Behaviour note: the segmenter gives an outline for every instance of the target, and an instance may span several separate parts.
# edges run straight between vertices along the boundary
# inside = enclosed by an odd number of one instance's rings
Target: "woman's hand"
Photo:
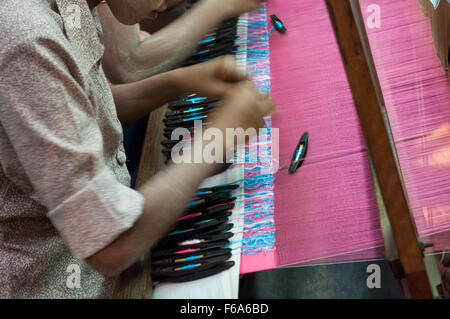
[[[235,58],[232,56],[224,56],[213,60],[192,66],[182,68],[172,71],[177,87],[183,92],[195,93],[210,98],[220,98],[237,83],[246,80],[247,78],[246,74],[238,68]]]
[[[208,1],[214,4],[217,9],[225,13],[227,18],[231,18],[236,17],[242,14],[253,11],[261,7],[261,5],[267,0],[203,0]]]
[[[216,128],[220,130],[226,142],[224,146],[224,156],[227,151],[236,147],[238,143],[242,143],[246,140],[233,137],[229,139],[226,133],[226,129],[243,129],[244,134],[250,134],[246,137],[250,138],[259,133],[259,129],[265,127],[264,117],[274,111],[276,107],[274,103],[267,95],[261,94],[252,82],[248,80],[237,84],[225,94],[220,104],[214,110],[211,116],[211,120],[208,127]],[[252,128],[255,130],[247,130]]]

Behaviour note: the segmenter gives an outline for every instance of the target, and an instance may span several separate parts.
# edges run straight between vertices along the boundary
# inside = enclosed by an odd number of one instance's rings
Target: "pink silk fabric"
[[[303,132],[308,131],[310,135],[308,155],[304,164],[295,175],[290,175],[284,167],[275,176],[275,226],[276,247],[274,251],[247,256],[241,272],[252,272],[286,265],[334,262],[379,258],[383,257],[383,242],[366,148],[339,51],[324,1],[270,0],[267,5],[269,14],[277,14],[287,27],[287,33],[282,35],[274,31],[270,37],[272,89],[271,93],[279,108],[278,114],[273,116],[273,128],[279,128],[280,144],[280,163],[288,162]],[[449,229],[450,225],[450,105],[449,81],[440,66],[433,47],[429,21],[423,14],[418,1],[378,0],[377,4],[381,9],[381,27],[367,30],[380,81],[406,187],[419,232],[424,237],[430,237],[435,243],[435,250],[448,249],[450,241]],[[362,0],[360,3],[365,20],[371,14],[365,10],[374,1]]]

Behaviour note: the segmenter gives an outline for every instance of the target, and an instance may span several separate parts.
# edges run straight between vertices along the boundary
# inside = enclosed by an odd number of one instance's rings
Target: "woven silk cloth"
[[[379,231],[378,214],[364,141],[359,125],[350,90],[325,5],[323,1],[274,1],[268,3],[269,14],[277,14],[285,24],[288,30],[285,36],[273,31],[270,40],[271,80],[271,93],[280,111],[272,119],[273,127],[279,129],[279,157],[281,168],[274,180],[276,247],[273,253],[262,253],[259,261],[252,270],[261,270],[283,265],[323,262],[328,258],[334,257],[341,259],[343,255],[353,255],[376,246],[382,250],[383,240]],[[301,135],[306,131],[311,133],[307,159],[295,175],[289,175],[283,164],[289,161]]]
[[[306,161],[295,175],[288,175],[285,165],[274,175],[274,214],[260,215],[262,223],[267,218],[270,231],[275,234],[275,247],[270,246],[267,236],[260,246],[251,239],[244,240],[241,273],[263,270],[281,266],[379,258],[383,257],[383,242],[366,148],[339,51],[324,1],[293,1],[271,0],[267,6],[268,14],[278,14],[288,29],[285,35],[274,32],[270,37],[271,94],[280,110],[272,119],[273,130],[279,129],[279,159],[281,164],[288,162],[302,133],[306,131],[310,133],[309,149]],[[405,184],[420,235],[431,238],[435,244],[434,250],[449,249],[450,237],[448,230],[450,226],[449,123],[450,115],[448,78],[441,69],[433,47],[429,23],[416,1],[360,1],[365,20],[372,13],[366,10],[369,5],[377,5],[381,10],[381,28],[367,29]],[[248,218],[251,207],[246,202],[246,223],[251,224],[256,221]],[[246,225],[244,236],[251,227]]]
[[[243,200],[244,210],[244,222],[241,263],[240,273],[250,272],[256,256],[263,252],[273,252],[275,245],[273,177],[271,167],[272,163],[271,144],[271,118],[267,116],[265,120],[267,129],[259,135],[258,139],[251,141],[245,152],[244,179],[244,196]],[[262,93],[270,93],[270,87],[269,37],[267,20],[266,7],[262,8],[248,15],[247,44],[247,72]]]

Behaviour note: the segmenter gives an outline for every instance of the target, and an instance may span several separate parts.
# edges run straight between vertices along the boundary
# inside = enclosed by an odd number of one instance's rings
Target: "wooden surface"
[[[147,126],[138,175],[136,183],[136,189],[153,176],[163,167],[165,158],[161,152],[162,147],[160,143],[163,139],[163,121],[164,115],[167,110],[167,105],[154,111],[150,114]],[[146,255],[137,263],[127,270],[120,276],[115,289],[114,298],[123,299],[134,299],[151,298],[152,292],[152,283],[150,271],[150,263],[149,256]]]
[[[138,187],[155,175],[159,170],[165,166],[164,162],[165,158],[162,153],[162,147],[161,142],[165,139],[163,135],[164,124],[163,122],[164,116],[167,110],[167,106],[164,106],[159,109],[152,112],[149,117],[145,138],[142,151],[140,164],[137,178],[136,187]]]
[[[418,237],[395,158],[394,152],[389,139],[388,130],[384,121],[382,107],[379,102],[382,97],[377,95],[378,78],[370,76],[373,63],[370,55],[365,55],[363,43],[368,47],[365,30],[361,30],[362,38],[358,29],[356,20],[362,21],[358,3],[354,1],[353,5],[358,7],[357,19],[353,14],[351,2],[347,0],[326,0],[327,5],[342,56],[353,97],[367,145],[372,158],[374,167],[380,187],[387,213],[392,227],[393,235],[397,244],[398,252],[409,288],[413,298],[433,298],[422,254],[418,241]]]
[[[436,53],[441,62],[442,67],[446,70],[449,70],[448,58],[450,42],[450,4],[445,0],[441,0],[439,6],[435,9],[429,0],[419,0],[425,15],[430,18],[431,31],[432,33]]]

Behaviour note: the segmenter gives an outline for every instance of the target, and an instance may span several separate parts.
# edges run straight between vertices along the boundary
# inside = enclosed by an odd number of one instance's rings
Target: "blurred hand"
[[[203,0],[205,1],[209,1],[215,4],[217,10],[222,10],[226,14],[227,18],[237,17],[242,14],[253,11],[261,7],[261,5],[267,0]]]
[[[217,106],[212,114],[210,123],[207,127],[215,127],[222,131],[223,136],[226,136],[226,128],[237,129],[241,128],[245,130],[253,128],[258,132],[260,128],[265,128],[264,117],[275,110],[275,103],[266,95],[261,94],[251,81],[247,80],[233,86],[224,96],[219,106]],[[225,150],[229,149],[235,146],[236,140],[234,141],[227,141],[228,145],[224,145]],[[228,144],[233,143],[232,146]]]
[[[167,3],[167,7],[169,10],[177,6],[183,2],[187,1],[185,0],[167,0],[166,3]]]
[[[213,60],[192,66],[174,70],[178,85],[183,92],[197,93],[198,94],[210,98],[220,98],[237,83],[247,79],[246,75],[243,71],[239,70],[234,57],[232,56],[224,56]]]

